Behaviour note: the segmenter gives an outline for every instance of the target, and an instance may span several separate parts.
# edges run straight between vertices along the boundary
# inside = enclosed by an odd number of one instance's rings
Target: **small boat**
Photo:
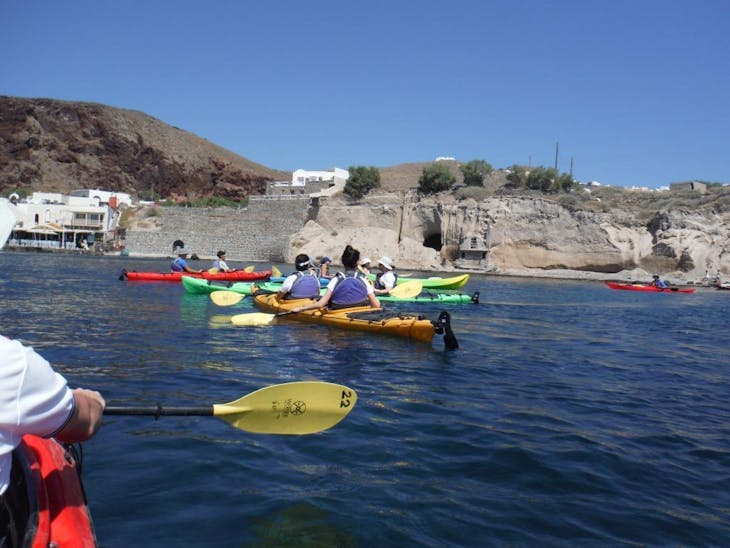
[[[230,272],[217,272],[213,273],[206,271],[199,273],[175,272],[146,272],[128,271],[124,269],[119,277],[120,280],[139,281],[154,281],[181,282],[183,276],[209,280],[226,281],[255,281],[268,279],[271,275],[271,270],[256,272],[248,272],[244,270],[238,270]]]
[[[189,276],[186,273],[181,280],[183,286],[188,293],[195,294],[208,294],[215,291],[224,290],[231,291],[245,295],[250,295],[253,282],[240,282],[211,280]]]
[[[463,286],[468,282],[470,275],[468,274],[463,274],[445,278],[440,277],[418,278],[402,276],[398,276],[397,283],[398,284],[406,283],[412,281],[420,281],[422,284],[424,289],[443,290],[450,290],[457,289]],[[376,275],[370,274],[370,280],[376,280]]]
[[[253,294],[254,304],[262,311],[285,316],[290,319],[304,322],[315,323],[346,329],[398,336],[424,342],[431,342],[435,334],[443,334],[447,349],[459,347],[450,326],[450,314],[446,311],[442,311],[437,320],[430,320],[421,315],[399,314],[365,306],[331,310],[327,308],[297,312],[291,312],[297,308],[313,302],[309,299],[302,299],[278,301],[275,294],[264,292],[257,292]],[[242,314],[232,317],[232,324],[241,326],[252,325],[246,321],[248,317],[257,314]]]
[[[479,292],[477,291],[470,295],[463,293],[435,293],[427,290],[417,296],[404,298],[388,295],[379,295],[378,299],[382,302],[399,303],[427,303],[452,304],[479,303]],[[182,283],[187,292],[193,294],[207,294],[221,290],[226,290],[245,295],[251,295],[253,282],[222,282],[189,277],[187,275],[182,277]],[[263,283],[255,283],[255,287],[263,291],[277,293],[281,287],[282,283],[265,282]],[[325,288],[321,288],[320,293],[324,294]]]
[[[629,284],[605,281],[604,283],[611,289],[620,290],[643,291],[643,292],[680,293],[695,293],[695,288],[679,288],[675,287],[667,288],[658,288],[652,285],[640,284]]]
[[[377,295],[379,301],[393,303],[429,303],[452,304],[479,303],[479,292],[477,291],[470,295],[463,293],[438,293],[425,290],[421,294],[411,297],[399,297],[392,295]],[[261,290],[274,293],[279,291],[281,284],[266,282],[260,284],[256,283],[255,287]],[[323,295],[327,288],[320,288],[320,294]]]
[[[36,548],[55,546],[61,547],[82,548],[96,546],[96,539],[80,476],[78,458],[72,446],[66,448],[54,440],[26,435],[13,453],[13,466],[11,476],[11,486],[6,494],[7,503],[13,506],[12,523],[16,538],[10,540],[9,546],[24,546]]]

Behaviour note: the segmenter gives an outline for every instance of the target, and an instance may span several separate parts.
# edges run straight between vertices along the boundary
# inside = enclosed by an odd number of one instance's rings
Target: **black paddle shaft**
[[[139,416],[139,415],[159,417],[164,415],[169,416],[213,416],[213,406],[199,407],[163,407],[159,404],[154,407],[132,407],[110,406],[106,407],[104,411],[104,415],[114,415]]]

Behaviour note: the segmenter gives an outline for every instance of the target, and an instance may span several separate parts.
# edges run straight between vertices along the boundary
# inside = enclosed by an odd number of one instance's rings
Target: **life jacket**
[[[381,277],[387,272],[381,272],[377,274],[375,279],[374,286],[377,289],[386,289],[385,285],[381,282]],[[397,283],[398,278],[398,274],[394,272],[392,272],[394,276],[394,288]]]
[[[285,299],[294,299],[319,298],[320,294],[320,285],[319,278],[313,271],[304,272],[299,271],[295,272],[298,278],[294,281],[290,290],[285,297]]]
[[[341,273],[337,273],[336,278],[338,280],[333,290],[330,300],[330,308],[334,309],[361,306],[369,306],[370,302],[368,298],[366,282],[361,273],[357,272],[350,276]]]
[[[183,272],[184,270],[184,266],[187,264],[185,260],[179,257],[178,257],[171,263],[171,267],[170,267],[173,272]]]

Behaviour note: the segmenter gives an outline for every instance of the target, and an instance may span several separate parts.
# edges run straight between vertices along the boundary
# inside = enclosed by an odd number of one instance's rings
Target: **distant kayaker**
[[[653,274],[653,279],[650,285],[660,289],[665,289],[669,287],[667,283],[657,274]]]
[[[331,279],[334,275],[329,272],[329,266],[332,262],[332,259],[327,256],[323,256],[320,262],[319,271],[319,277]]]
[[[380,308],[380,303],[374,292],[373,286],[366,280],[361,272],[357,270],[360,255],[359,251],[348,244],[342,254],[341,261],[346,270],[344,274],[339,272],[329,283],[323,296],[314,303],[296,309],[295,312],[322,308],[329,305],[330,309],[337,309],[368,305],[374,308]]]
[[[4,495],[10,484],[10,474],[12,462],[12,451],[19,445],[23,435],[30,434],[47,438],[52,437],[63,443],[74,443],[84,441],[92,437],[101,425],[105,401],[99,392],[80,388],[70,389],[65,378],[53,370],[49,362],[31,348],[17,341],[0,336],[0,546],[5,546],[4,541],[7,534],[8,521],[4,514],[6,510]]]
[[[307,298],[318,299],[320,295],[320,284],[318,271],[315,269],[309,256],[305,254],[299,254],[295,259],[295,265],[296,271],[287,277],[284,281],[277,295],[280,300],[291,299],[305,299]]]
[[[179,248],[177,252],[178,257],[172,261],[170,267],[172,272],[178,272],[195,273],[199,274],[203,272],[202,270],[196,270],[189,267],[185,258],[188,254],[187,250],[183,248]]]
[[[395,286],[397,282],[397,275],[394,271],[394,267],[392,259],[386,256],[382,256],[377,262],[377,266],[380,271],[380,273],[376,275],[375,284],[375,294],[388,294]]]
[[[367,257],[359,261],[358,269],[363,275],[368,276],[370,275],[370,271],[371,259]]]
[[[232,272],[236,270],[231,268],[227,265],[226,260],[226,251],[222,250],[217,252],[217,259],[213,263],[212,268],[216,269],[220,272]]]

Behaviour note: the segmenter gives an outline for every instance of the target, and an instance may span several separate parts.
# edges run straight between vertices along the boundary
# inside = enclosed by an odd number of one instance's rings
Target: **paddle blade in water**
[[[395,297],[400,298],[410,298],[415,297],[421,293],[423,289],[423,285],[422,282],[413,280],[402,284],[397,285],[390,290],[389,294]]]
[[[353,389],[337,384],[313,381],[306,381],[280,384],[263,388],[231,403],[213,405],[213,415],[225,420],[237,428],[253,433],[298,435],[316,433],[330,428],[340,422],[353,408],[357,400],[357,394]]]
[[[276,317],[275,314],[256,312],[255,313],[237,314],[230,319],[233,325],[241,327],[252,326],[258,326],[269,325],[273,323]]]
[[[222,306],[229,306],[234,305],[240,302],[246,296],[237,292],[222,290],[218,291],[213,291],[210,295],[211,300],[217,305]]]
[[[282,275],[281,271],[275,266],[273,264],[271,267],[271,272],[273,277],[281,277]]]
[[[249,265],[244,268],[244,271],[248,273],[254,272],[255,268],[255,265]]]

